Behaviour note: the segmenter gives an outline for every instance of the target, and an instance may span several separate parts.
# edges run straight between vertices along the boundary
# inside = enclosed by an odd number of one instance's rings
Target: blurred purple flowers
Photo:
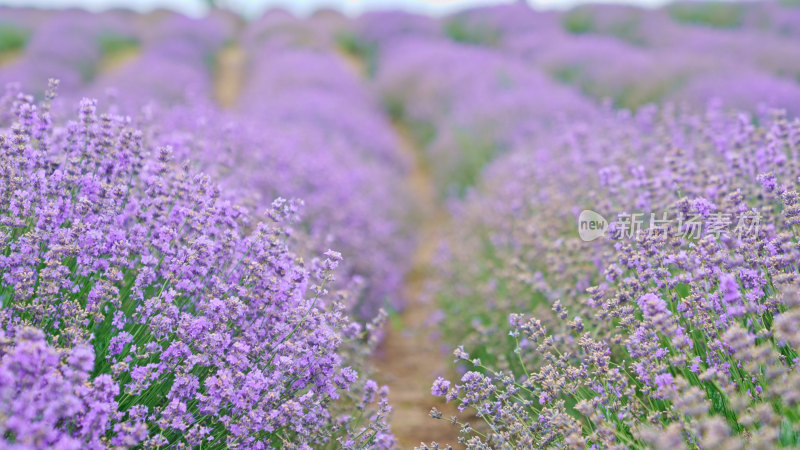
[[[429,392],[476,414],[485,424],[461,422],[460,443],[470,448],[767,448],[800,446],[800,295],[798,291],[800,203],[800,57],[796,9],[776,4],[680,3],[656,10],[588,5],[563,12],[539,12],[520,4],[473,9],[439,19],[395,12],[370,13],[353,20],[332,11],[301,19],[276,11],[249,23],[217,9],[201,20],[177,15],[0,10],[0,83],[12,82],[0,97],[0,445],[30,448],[186,447],[243,448],[392,448],[388,389],[367,377],[388,313],[406,308],[406,282],[425,272],[422,297],[435,299],[438,344],[456,347],[457,376],[436,377]],[[575,233],[575,221],[588,209],[604,218],[619,213],[603,237],[586,242]],[[421,264],[413,257],[422,223],[441,214],[441,242],[426,242],[434,261]],[[637,232],[627,232],[621,217],[642,219]],[[415,195],[427,192],[415,176],[431,183],[430,206]]]

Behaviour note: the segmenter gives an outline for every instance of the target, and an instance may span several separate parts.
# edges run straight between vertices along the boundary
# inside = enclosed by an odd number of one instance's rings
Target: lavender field
[[[760,2],[678,2],[654,10],[618,5],[585,5],[562,11],[533,9],[522,2],[467,10],[441,17],[382,10],[351,17],[329,9],[302,18],[277,9],[251,20],[218,8],[197,19],[170,12],[51,10],[0,7],[0,449],[182,448],[509,449],[751,449],[800,448],[800,2],[777,0]]]

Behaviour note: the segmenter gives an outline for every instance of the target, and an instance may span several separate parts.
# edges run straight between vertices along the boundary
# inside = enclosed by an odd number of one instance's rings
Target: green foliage
[[[616,37],[633,45],[643,46],[645,43],[639,34],[639,21],[635,19],[628,19],[615,22],[609,26],[608,33]]]
[[[594,33],[612,36],[633,45],[640,46],[646,45],[640,34],[640,22],[637,14],[621,14],[612,18],[606,18],[612,22],[601,25],[596,22],[594,16],[592,9],[585,7],[579,7],[569,11],[562,16],[562,25],[569,33],[578,35]]]
[[[610,99],[617,108],[636,110],[643,106],[661,101],[682,84],[686,80],[680,76],[668,79],[645,79],[639,80],[635,83],[629,83],[615,86],[592,79],[585,69],[578,64],[566,64],[556,68],[550,72],[551,76],[563,83],[575,86],[585,95],[600,100]]]
[[[460,156],[457,163],[445,176],[449,186],[457,196],[462,197],[469,187],[476,185],[483,169],[495,156],[498,151],[498,147],[491,139],[487,138],[488,133],[481,133],[479,129],[474,131],[458,130],[456,134],[457,147],[460,151]]]
[[[581,78],[581,75],[583,71],[581,67],[577,65],[571,64],[559,66],[552,72],[552,76],[562,83],[569,84],[574,84],[578,83]]]
[[[103,58],[112,58],[120,55],[126,52],[137,49],[139,45],[139,41],[135,38],[131,36],[118,34],[111,32],[105,32],[99,36],[98,41]]]
[[[387,112],[392,120],[396,122],[404,120],[405,116],[405,106],[403,101],[395,96],[387,96],[384,100],[384,107]]]
[[[589,10],[585,8],[575,8],[563,15],[562,22],[564,29],[573,34],[585,34],[595,31],[595,27],[594,18]]]
[[[414,119],[407,115],[404,100],[394,95],[388,95],[383,100],[383,105],[392,121],[407,132],[414,144],[424,149],[433,142],[437,134],[437,130],[434,124],[430,122]]]
[[[737,28],[741,26],[743,21],[744,9],[743,5],[725,2],[709,2],[707,3],[681,3],[672,5],[667,8],[672,18],[677,22],[687,24],[707,26],[718,28]]]
[[[454,41],[468,44],[494,46],[499,42],[501,36],[499,31],[485,25],[467,23],[464,19],[458,18],[453,18],[445,22],[444,27],[445,34]]]
[[[338,34],[335,38],[336,44],[343,52],[360,61],[364,66],[365,75],[369,78],[373,78],[377,69],[377,49],[376,45],[365,41],[355,34],[350,32],[344,32]]]
[[[439,290],[436,295],[437,304],[443,309],[446,318],[440,325],[443,335],[451,345],[463,344],[471,357],[480,359],[486,366],[495,367],[502,362],[509,363],[514,370],[521,370],[517,363],[514,340],[509,336],[510,326],[508,320],[509,313],[520,311],[546,311],[550,309],[550,303],[544,293],[531,285],[519,283],[517,279],[507,277],[499,274],[509,274],[515,271],[511,256],[515,253],[513,249],[492,242],[491,236],[493,229],[480,227],[474,230],[475,242],[469,243],[476,256],[468,261],[466,266],[456,265],[451,268],[463,282],[475,286],[491,287],[491,295],[487,296],[480,290],[470,290],[468,295],[449,289]],[[548,275],[549,268],[545,261],[528,268]]]
[[[0,54],[22,50],[25,46],[29,37],[29,32],[26,30],[16,26],[16,25],[4,22],[0,22]]]

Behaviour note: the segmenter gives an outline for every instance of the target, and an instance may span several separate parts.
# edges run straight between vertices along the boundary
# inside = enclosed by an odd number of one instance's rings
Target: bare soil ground
[[[98,69],[100,73],[109,73],[123,66],[128,62],[133,60],[140,55],[141,51],[138,47],[132,47],[131,48],[115,53],[111,56],[101,59]]]
[[[18,58],[23,52],[15,49],[14,51],[7,51],[0,54],[0,66],[4,65],[9,64]]]
[[[239,97],[244,79],[244,68],[246,59],[246,55],[243,49],[236,45],[230,45],[225,48],[218,54],[215,62],[214,75],[214,95],[220,105],[225,108],[232,107]]]
[[[439,342],[434,338],[430,320],[436,312],[436,305],[424,298],[424,286],[433,270],[433,259],[436,248],[449,222],[449,216],[437,199],[435,187],[430,173],[422,162],[422,149],[418,147],[402,123],[392,123],[401,151],[414,163],[406,181],[415,196],[420,209],[418,228],[419,239],[414,256],[412,267],[405,280],[403,296],[406,300],[406,309],[389,324],[386,335],[373,360],[376,371],[375,378],[382,384],[388,385],[390,390],[390,401],[393,407],[391,423],[401,449],[411,449],[423,443],[430,444],[435,441],[443,447],[448,444],[458,448],[457,442],[459,427],[445,420],[435,420],[428,415],[434,405],[447,418],[457,414],[457,409],[430,394],[431,386],[436,377],[448,375],[452,366],[452,356],[441,351]],[[342,56],[351,68],[360,76],[366,73],[364,62],[342,51]]]
[[[407,303],[398,323],[391,323],[374,359],[377,380],[390,387],[390,400],[393,406],[392,427],[401,449],[413,448],[423,442],[430,444],[434,442],[456,446],[459,428],[448,421],[432,419],[429,415],[431,408],[435,406],[447,417],[458,414],[455,408],[430,394],[431,385],[437,376],[448,375],[452,366],[452,356],[441,351],[439,342],[434,338],[430,320],[436,312],[436,306],[424,297],[424,286],[433,270],[432,264],[435,251],[449,220],[448,215],[437,201],[433,182],[428,172],[420,162],[420,149],[416,148],[401,125],[394,124],[403,150],[414,159],[415,163],[408,181],[423,211],[419,229],[419,241],[414,257],[412,268],[406,278],[403,295]]]

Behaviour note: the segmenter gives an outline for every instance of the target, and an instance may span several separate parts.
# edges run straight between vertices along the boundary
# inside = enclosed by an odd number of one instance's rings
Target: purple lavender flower
[[[674,383],[674,379],[672,375],[668,373],[662,373],[664,374],[657,375],[654,379],[654,383],[659,389],[663,389],[665,390],[673,388]]]
[[[703,217],[707,217],[713,212],[717,209],[716,205],[705,198],[701,197],[693,199],[692,206],[693,210],[698,214]]]
[[[439,377],[433,384],[431,390],[431,394],[438,397],[442,397],[446,394],[450,387],[450,382],[441,377]]]
[[[660,314],[669,313],[666,303],[661,297],[651,293],[647,293],[638,299],[637,303],[642,310],[644,315],[651,318]]]
[[[728,274],[723,274],[720,276],[719,287],[723,301],[729,304],[734,304],[739,302],[741,298],[740,288],[736,280],[735,276]]]
[[[758,174],[757,180],[761,182],[763,189],[767,192],[772,192],[777,188],[777,182],[775,176],[773,173]]]
[[[2,291],[14,293],[4,301],[0,325],[7,338],[0,352],[0,400],[5,433],[24,445],[84,448],[111,445],[262,445],[277,430],[290,425],[289,436],[300,443],[321,445],[349,437],[362,445],[380,436],[382,445],[393,445],[386,418],[390,409],[383,396],[379,404],[359,406],[376,414],[372,425],[359,424],[352,414],[338,426],[338,414],[329,405],[363,383],[344,349],[344,330],[351,326],[342,304],[332,300],[324,287],[342,256],[330,250],[326,259],[307,268],[289,249],[288,219],[297,213],[295,202],[276,202],[269,222],[250,224],[248,212],[203,175],[174,159],[174,149],[149,133],[132,128],[127,118],[100,113],[96,101],[82,100],[76,121],[50,114],[49,98],[37,105],[30,97],[19,95],[9,105],[14,122],[0,134],[0,179],[9,180],[0,190],[0,225],[15,232],[2,235]],[[115,401],[121,397],[125,403],[124,410]]]

